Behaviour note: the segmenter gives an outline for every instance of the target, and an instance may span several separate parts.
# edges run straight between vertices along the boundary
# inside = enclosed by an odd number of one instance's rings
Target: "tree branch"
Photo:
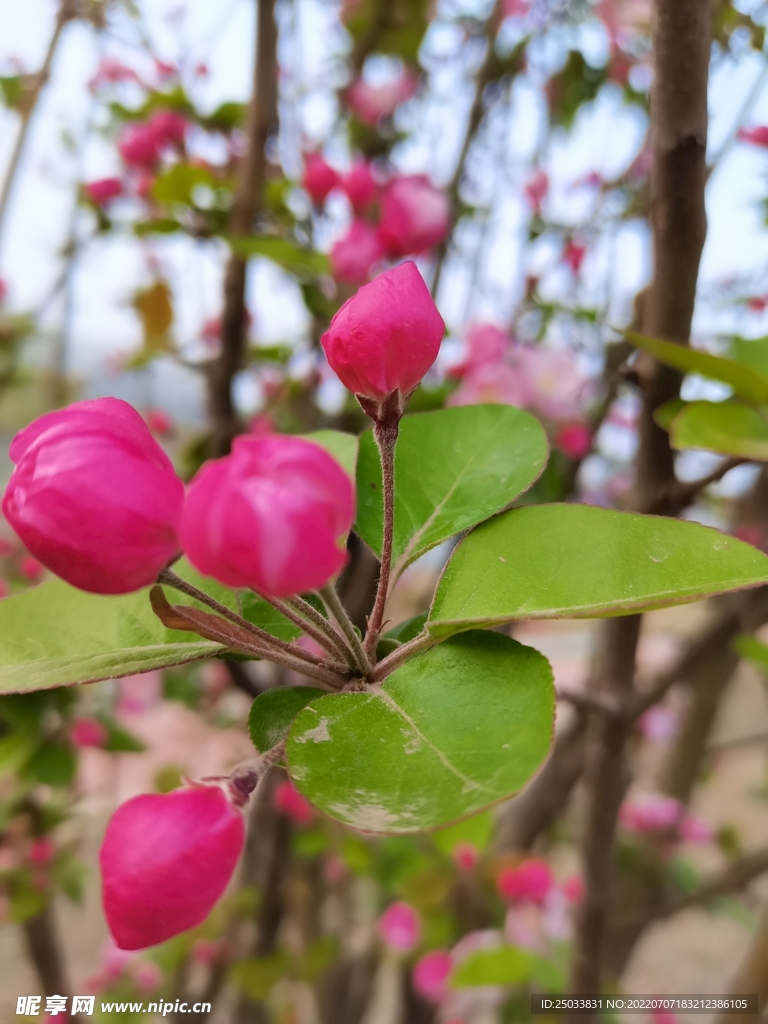
[[[277,29],[275,19],[275,0],[257,0],[256,35],[253,86],[247,121],[247,149],[240,166],[237,187],[230,215],[229,230],[233,238],[251,235],[255,216],[263,209],[266,171],[266,144],[278,121],[277,92]],[[224,287],[224,304],[221,323],[221,352],[209,369],[209,404],[212,427],[210,448],[212,456],[221,456],[228,453],[239,428],[232,398],[232,383],[243,362],[245,345],[246,317],[245,295],[247,259],[231,253],[225,274]]]

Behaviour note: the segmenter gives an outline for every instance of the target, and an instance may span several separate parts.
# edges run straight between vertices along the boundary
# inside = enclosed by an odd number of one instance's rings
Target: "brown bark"
[[[729,995],[758,994],[758,1019],[762,1014],[768,1002],[768,907],[764,907],[761,918],[749,949],[731,982],[728,989]],[[724,1013],[717,1017],[717,1024],[743,1024],[744,1014]]]
[[[48,903],[41,912],[23,922],[23,929],[28,953],[37,973],[46,996],[66,996],[67,1005],[71,1007],[70,999],[71,989],[67,979],[61,944],[58,936],[52,904]],[[79,1014],[70,1018],[73,1024],[81,1024],[83,1017]]]
[[[252,231],[254,219],[263,209],[266,172],[266,145],[277,124],[277,29],[275,19],[275,0],[257,0],[257,34],[254,65],[253,88],[247,119],[247,149],[240,166],[237,187],[230,216],[229,230],[233,238],[248,236]],[[232,399],[232,380],[242,367],[245,353],[246,321],[245,295],[247,260],[233,252],[225,272],[220,354],[210,367],[209,380],[209,403],[212,433],[209,450],[214,457],[228,454],[233,439],[240,430]]]
[[[651,141],[653,156],[650,217],[654,246],[654,275],[643,302],[643,331],[685,344],[689,337],[700,259],[706,232],[704,189],[706,181],[707,86],[711,33],[710,0],[655,0],[653,29],[654,79],[651,95]],[[592,721],[586,755],[586,816],[581,846],[586,890],[576,923],[570,989],[578,994],[601,991],[605,932],[609,908],[616,818],[624,788],[626,727],[603,714]],[[641,360],[637,373],[644,403],[640,419],[634,506],[639,510],[667,515],[674,511],[668,496],[674,479],[674,461],[667,434],[652,419],[656,408],[678,394],[680,375],[649,360]],[[640,631],[639,617],[608,620],[603,631],[604,668],[602,690],[620,701],[633,698],[636,647]],[[582,1014],[574,1022],[589,1024]]]

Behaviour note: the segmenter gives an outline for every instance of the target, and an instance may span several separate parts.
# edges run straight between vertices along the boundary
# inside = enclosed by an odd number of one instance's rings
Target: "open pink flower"
[[[379,233],[387,254],[394,258],[410,254],[416,255],[436,246],[446,238],[450,225],[450,204],[444,192],[436,188],[426,175],[412,175],[396,178],[390,182],[383,194]]]
[[[435,1003],[441,1003],[448,994],[448,980],[454,965],[452,956],[449,952],[441,950],[434,950],[421,957],[417,962],[413,970],[413,986],[416,992],[425,998]]]
[[[356,220],[351,225],[346,235],[335,242],[330,253],[331,270],[338,281],[354,284],[360,284],[368,280],[373,269],[384,257],[384,247],[377,231],[364,221]]]
[[[146,794],[122,804],[109,821],[99,856],[103,885],[103,904],[110,930],[120,950],[132,950],[155,945],[200,923],[206,917],[226,888],[242,851],[245,835],[242,813],[234,807],[219,786],[195,785],[165,794]]]
[[[381,936],[385,943],[394,949],[405,952],[410,951],[419,941],[421,929],[420,919],[414,908],[405,902],[395,902],[389,906],[379,920],[378,927]]]
[[[375,86],[370,84],[361,78],[357,79],[347,91],[346,100],[349,107],[359,120],[373,128],[381,118],[391,116],[399,105],[414,94],[418,84],[416,76],[406,68],[398,77],[384,84]]]
[[[513,344],[510,335],[492,323],[473,323],[468,327],[465,340],[465,353],[462,361],[450,369],[449,373],[450,377],[461,377],[477,368],[486,364],[497,364],[501,362]]]
[[[502,897],[511,901],[520,902],[529,902],[541,904],[555,882],[549,864],[540,859],[530,859],[523,862],[516,867],[503,869],[497,877],[497,887]]]

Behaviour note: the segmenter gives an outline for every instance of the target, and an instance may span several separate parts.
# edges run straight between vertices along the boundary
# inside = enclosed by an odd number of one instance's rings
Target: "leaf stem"
[[[371,676],[371,682],[379,682],[412,657],[434,646],[438,641],[429,634],[424,632],[410,641],[402,645],[376,665]]]
[[[319,592],[329,611],[340,627],[354,654],[357,665],[367,679],[371,674],[372,666],[355,628],[344,607],[333,583],[330,583]]]
[[[342,637],[331,627],[331,631],[326,628],[330,625],[321,614],[300,598],[293,598],[286,600],[271,597],[263,593],[255,591],[261,599],[268,603],[313,639],[332,655],[341,655],[350,668],[356,668],[356,664]],[[305,610],[305,606],[313,611],[312,618]],[[316,624],[317,619],[322,620],[323,626]],[[298,611],[296,605],[300,600],[301,604]]]
[[[330,668],[335,671],[346,667],[333,663],[329,665],[312,653],[281,640],[252,623],[227,607],[208,594],[188,582],[166,567],[158,576],[158,584],[169,586],[206,605],[224,618],[237,625],[258,640],[261,655],[277,661],[278,655],[283,654],[310,665]],[[296,667],[293,662],[289,665],[281,662],[291,669]]]
[[[375,652],[381,630],[388,595],[393,545],[395,489],[394,479],[395,451],[399,428],[399,420],[393,423],[376,422],[373,431],[375,440],[379,451],[382,470],[383,526],[381,565],[374,606],[368,622],[364,644],[365,651],[368,657],[375,660]]]

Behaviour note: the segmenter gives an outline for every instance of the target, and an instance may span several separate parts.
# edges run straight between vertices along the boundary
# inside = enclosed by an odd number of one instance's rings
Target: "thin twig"
[[[439,642],[427,633],[422,633],[410,641],[402,645],[376,665],[371,676],[371,682],[379,682],[385,678],[401,665],[414,656],[427,650]]]
[[[206,605],[223,617],[252,635],[259,642],[259,646],[268,652],[267,657],[282,653],[314,666],[330,667],[332,670],[345,669],[345,666],[329,664],[310,652],[281,640],[247,620],[206,593],[188,582],[169,569],[165,569],[158,575],[158,583],[169,586]]]
[[[56,19],[53,33],[41,69],[34,77],[34,82],[28,92],[23,97],[23,106],[20,112],[20,125],[0,192],[0,237],[5,222],[12,190],[18,170],[33,116],[43,87],[49,78],[52,65],[61,37],[64,26],[76,16],[71,0],[62,0]]]
[[[556,693],[557,699],[571,704],[578,710],[582,712],[590,712],[602,714],[623,721],[627,715],[626,705],[621,704],[610,696],[597,692],[580,692],[558,689]]]
[[[375,652],[382,626],[388,595],[393,545],[395,502],[395,453],[399,424],[385,426],[377,422],[374,426],[374,437],[379,451],[382,470],[383,526],[381,564],[374,606],[369,619],[364,644],[365,651],[369,658],[375,661]]]
[[[319,592],[329,611],[336,621],[343,632],[353,651],[359,668],[366,678],[370,676],[372,667],[355,628],[344,607],[333,583],[330,583]]]
[[[331,621],[323,615],[306,600],[297,595],[287,601],[296,611],[328,636],[343,657],[349,661],[351,667],[358,667],[353,651],[342,631]]]
[[[724,459],[712,472],[701,478],[688,482],[675,481],[670,484],[668,497],[673,509],[673,514],[677,514],[689,506],[704,489],[712,484],[720,481],[731,470],[750,461],[749,459],[734,457]]]
[[[334,639],[328,632],[315,626],[313,622],[308,621],[307,617],[295,610],[290,601],[272,597],[262,592],[255,591],[260,598],[272,606],[291,622],[316,641],[324,650],[334,654],[339,654],[344,657],[345,661],[349,661],[346,650],[342,644]],[[349,668],[353,667],[353,663],[349,663]]]

